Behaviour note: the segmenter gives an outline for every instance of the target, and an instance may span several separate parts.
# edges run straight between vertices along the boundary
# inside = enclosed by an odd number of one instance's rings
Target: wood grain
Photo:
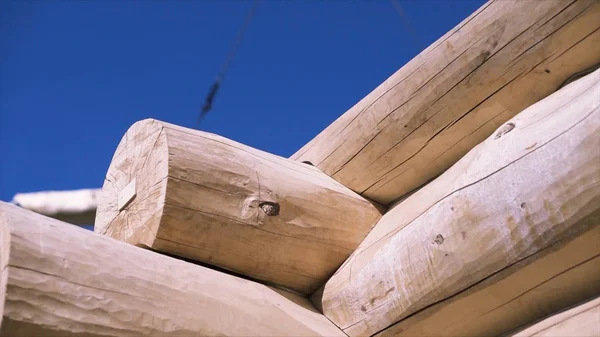
[[[307,299],[253,282],[151,252],[32,212],[0,201],[0,258],[2,269],[0,281],[0,336],[251,336],[345,336],[342,332],[311,306]]]
[[[323,292],[322,305],[325,315],[351,336],[371,335],[424,309],[453,296],[497,273],[541,252],[554,244],[581,236],[592,236],[588,244],[578,248],[594,257],[598,252],[598,231],[591,230],[600,225],[600,104],[600,69],[519,113],[471,151],[450,169],[386,213],[353,254],[326,284]],[[443,320],[426,322],[434,331]],[[515,308],[515,313],[525,314],[526,308]],[[467,316],[473,312],[465,308]]]
[[[293,155],[292,159],[310,162],[346,186],[370,199],[386,205],[424,184],[447,169],[477,144],[484,140],[506,121],[527,107],[552,93],[571,75],[600,62],[600,2],[592,0],[570,0],[524,1],[500,0],[490,1],[400,69]]]
[[[595,337],[600,336],[600,297],[594,299],[547,318],[536,324],[511,336],[514,337],[532,337],[536,336],[543,337],[562,337],[566,336],[575,337]]]
[[[429,306],[406,318],[375,335],[376,337],[393,336],[411,337],[418,336],[460,337],[505,336],[507,332],[531,323],[581,301],[600,294],[600,248],[597,244],[600,239],[600,225],[573,240],[555,244],[527,258],[444,300]]]
[[[326,281],[360,243],[381,216],[379,208],[312,166],[270,154],[209,133],[184,128],[154,120],[144,120],[134,124],[127,132],[118,147],[109,167],[98,205],[95,231],[135,245],[146,246],[155,250],[217,266],[267,283],[281,286],[306,294],[311,293]],[[126,193],[128,201],[133,192],[125,188],[135,179],[136,191],[132,200],[120,211],[118,199]]]

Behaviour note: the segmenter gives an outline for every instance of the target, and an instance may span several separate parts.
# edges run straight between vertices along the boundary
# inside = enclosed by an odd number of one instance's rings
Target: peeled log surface
[[[326,284],[323,292],[322,305],[325,315],[351,336],[371,335],[426,308],[436,308],[421,317],[423,329],[437,335],[470,335],[468,325],[455,334],[449,333],[462,324],[428,317],[448,306],[450,313],[462,312],[461,321],[479,323],[485,311],[478,311],[468,306],[437,303],[452,298],[502,271],[511,270],[509,276],[520,271],[519,263],[531,263],[530,269],[539,265],[535,260],[554,245],[577,238],[582,239],[577,251],[585,255],[579,261],[567,255],[558,274],[600,254],[600,101],[600,69],[526,109],[501,127],[489,138],[477,146],[449,170],[387,212],[353,254]],[[488,291],[490,300],[484,296],[475,307],[484,307],[483,303],[509,303],[518,293],[502,293],[502,286],[492,282]],[[510,321],[492,319],[476,335],[493,335],[503,329],[510,329]],[[582,287],[590,280],[594,291],[599,292],[600,268],[594,268],[573,288]],[[515,305],[510,312],[520,317],[535,315],[535,310]],[[401,334],[404,329],[401,322],[385,331],[389,334]],[[528,277],[524,276],[510,282],[526,285]],[[537,272],[536,281],[531,287],[539,286],[545,282]],[[567,303],[571,295],[567,293],[563,298]],[[411,336],[419,335],[419,331],[412,331]]]
[[[309,161],[344,185],[370,199],[386,205],[424,184],[448,168],[506,121],[527,107],[552,93],[569,77],[600,62],[600,1],[589,0],[577,1],[522,1],[500,0],[489,2],[409,62],[292,156],[294,160]]]
[[[558,243],[487,278],[483,281],[447,299],[430,306],[404,319],[376,335],[376,337],[393,336],[413,337],[418,336],[461,337],[504,336],[506,332],[528,324],[588,298],[600,294],[600,248],[597,243],[600,239],[600,225],[565,244]]]
[[[585,336],[594,337],[600,336],[600,298],[597,298],[560,313],[554,315],[524,330],[512,335],[512,337],[563,337],[567,336],[574,337],[581,337]]]
[[[344,336],[342,332],[311,306],[307,299],[279,290],[155,253],[58,221],[0,201],[0,259],[1,263],[0,304],[0,336],[7,336],[251,336]]]
[[[381,216],[378,208],[314,167],[257,150],[216,135],[184,128],[154,120],[144,120],[134,124],[127,132],[118,147],[109,167],[98,205],[95,231],[135,245],[150,247],[154,250],[210,264],[306,294],[313,292],[333,273],[356,248]]]

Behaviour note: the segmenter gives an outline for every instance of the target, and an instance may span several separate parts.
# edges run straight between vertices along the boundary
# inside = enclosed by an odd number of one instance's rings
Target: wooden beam
[[[386,205],[424,184],[447,169],[477,144],[484,140],[506,121],[525,108],[554,92],[568,78],[576,73],[600,63],[600,2],[592,0],[536,1],[491,0],[404,66],[329,126],[290,158],[300,161],[309,161],[344,185],[370,199]]]
[[[132,244],[150,247],[154,250],[214,265],[271,284],[279,285],[305,294],[311,293],[324,283],[360,243],[382,214],[376,206],[312,166],[270,154],[209,133],[184,128],[154,120],[145,120],[134,124],[127,132],[118,147],[108,170],[98,207],[95,231]]]
[[[513,337],[558,336],[576,336],[585,337],[583,336],[595,337],[600,336],[600,297],[551,316],[538,323],[511,336]]]
[[[234,336],[344,336],[334,325],[314,309],[306,299],[289,293],[151,252],[29,211],[0,201],[1,282],[0,287],[0,336],[205,336],[209,335]]]
[[[508,332],[599,294],[600,272],[600,252],[596,243],[600,238],[600,226],[596,226],[593,230],[565,243],[557,243],[537,253],[531,257],[519,262],[452,296],[413,314],[375,335],[376,337],[393,336],[411,337],[420,336],[459,337],[503,336]]]
[[[561,260],[553,260],[556,275],[600,255],[600,113],[600,69],[530,107],[506,123],[441,176],[415,193],[386,213],[355,252],[325,285],[322,298],[324,314],[351,336],[371,335],[396,323],[386,334],[400,334],[408,328],[402,326],[402,320],[429,307],[436,307],[419,318],[430,333],[441,336],[461,325],[455,322],[453,326],[443,319],[428,319],[447,305],[453,313],[462,312],[461,321],[477,321],[485,313],[450,299],[487,280],[490,288],[487,298],[480,298],[480,302],[507,303],[518,298],[518,293],[504,292],[498,282],[488,280],[503,270],[510,270],[510,275],[517,273],[525,263],[536,269],[542,256],[577,237],[582,240],[575,250]],[[600,268],[594,268],[583,280],[566,287],[575,294],[574,288],[599,290]],[[511,329],[510,320],[496,320],[492,318],[478,331],[479,335],[492,335]],[[526,277],[526,273],[513,282],[534,288],[546,282],[542,276]],[[536,312],[523,306],[514,306],[511,313],[521,318],[535,316]],[[566,303],[577,296],[566,293],[561,300]],[[456,335],[469,336],[470,326]]]

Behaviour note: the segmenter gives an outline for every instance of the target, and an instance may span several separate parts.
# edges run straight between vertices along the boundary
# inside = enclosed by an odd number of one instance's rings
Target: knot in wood
[[[279,204],[272,202],[263,202],[259,204],[259,208],[268,216],[275,216],[279,214],[280,209]]]
[[[494,138],[495,139],[499,139],[499,138],[513,130],[515,128],[515,124],[511,122],[509,122],[501,127],[496,134]]]
[[[440,245],[444,242],[444,237],[440,234],[439,234],[435,237],[434,242],[435,244]]]

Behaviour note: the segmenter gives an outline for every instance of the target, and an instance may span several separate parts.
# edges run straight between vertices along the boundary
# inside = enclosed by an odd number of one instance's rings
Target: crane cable
[[[411,37],[414,41],[418,48],[419,46],[420,48],[420,42],[421,42],[418,38],[416,33],[412,27],[405,14],[403,9],[398,0],[390,0],[396,11],[399,15],[403,24]]]
[[[221,85],[234,57],[237,53],[238,49],[242,42],[245,33],[254,15],[257,6],[260,0],[255,0],[249,11],[229,53],[215,81],[210,88],[199,116],[198,123],[200,123],[207,113],[212,109],[212,105],[217,92]],[[407,19],[400,3],[396,0],[390,0],[395,9],[401,18],[402,22],[416,44],[419,45],[419,40],[415,32]]]
[[[238,33],[233,45],[223,64],[221,69],[215,81],[210,88],[199,116],[198,123],[200,123],[205,116],[212,108],[213,101],[218,90],[224,79],[225,75],[229,68],[234,57],[237,53],[240,46],[243,40],[244,35],[254,15],[257,6],[260,0],[255,0],[253,4],[245,18],[244,22]]]

